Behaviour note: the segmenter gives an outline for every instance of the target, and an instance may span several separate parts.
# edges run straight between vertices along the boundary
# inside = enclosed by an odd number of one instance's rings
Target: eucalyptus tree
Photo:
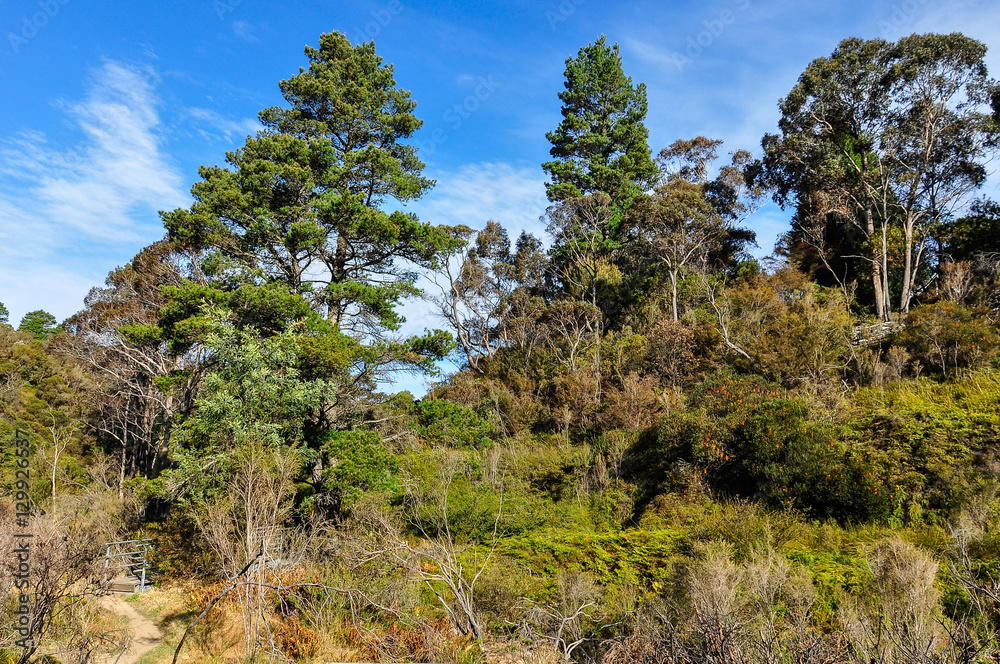
[[[113,449],[118,459],[119,485],[132,476],[156,477],[169,462],[175,416],[183,416],[191,411],[200,380],[206,369],[205,354],[200,343],[188,341],[184,335],[162,324],[161,311],[167,306],[170,289],[202,279],[199,257],[178,250],[174,244],[161,240],[143,249],[127,264],[112,271],[102,287],[95,287],[85,296],[85,308],[66,321],[68,336],[61,341],[61,350],[79,361],[94,377],[90,421],[102,444]]]
[[[511,320],[514,294],[524,295],[539,288],[543,280],[546,263],[540,240],[525,231],[520,235],[513,250],[506,230],[500,223],[490,220],[481,231],[463,231],[464,246],[445,259],[435,281],[441,292],[434,300],[440,315],[455,332],[459,348],[471,370],[483,373],[482,362],[490,360],[503,348],[511,344]]]
[[[658,160],[663,178],[651,195],[641,197],[631,217],[627,233],[627,243],[631,256],[645,271],[655,273],[665,271],[670,283],[671,312],[674,321],[679,320],[678,283],[684,274],[695,269],[700,270],[733,268],[755,237],[755,233],[742,225],[760,206],[766,195],[763,187],[748,180],[746,172],[754,161],[749,152],[742,150],[733,151],[731,162],[723,166],[711,177],[722,141],[700,137],[677,140],[660,152]]]
[[[709,255],[720,247],[727,230],[724,220],[713,207],[699,186],[680,178],[659,186],[653,195],[644,201],[641,211],[641,223],[637,224],[636,237],[641,249],[647,253],[656,268],[665,270],[670,284],[671,315],[674,321],[679,321],[678,296],[678,284],[682,276],[687,270],[706,267]]]
[[[883,320],[891,316],[890,272],[898,276],[899,311],[907,312],[918,289],[919,268],[927,261],[930,234],[939,223],[955,214],[967,200],[967,195],[986,181],[986,164],[998,149],[996,111],[999,99],[997,82],[989,78],[984,61],[986,46],[959,33],[912,35],[897,41],[844,39],[830,57],[814,59],[781,105],[780,134],[764,136],[764,175],[776,188],[776,200],[783,205],[794,205],[798,212],[792,234],[804,235],[804,229],[839,219],[860,235],[856,255],[869,263],[876,311]],[[889,263],[894,252],[902,257]]]

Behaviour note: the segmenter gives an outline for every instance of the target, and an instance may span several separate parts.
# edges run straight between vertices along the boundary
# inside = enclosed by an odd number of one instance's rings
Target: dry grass
[[[205,604],[205,588],[198,584],[187,582],[172,582],[144,593],[130,597],[128,601],[139,612],[154,622],[164,634],[163,643],[142,657],[137,664],[168,664],[172,661],[174,650],[188,624],[196,617]],[[178,659],[178,662],[218,664],[244,661],[243,650],[244,644],[243,619],[236,601],[222,600],[191,632]],[[319,646],[312,657],[295,659],[294,661],[308,663],[365,661],[360,650],[343,642],[341,633],[335,629],[319,634]]]

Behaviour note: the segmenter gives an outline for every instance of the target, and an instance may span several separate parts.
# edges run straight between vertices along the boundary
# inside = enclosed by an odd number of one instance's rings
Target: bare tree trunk
[[[886,233],[887,229],[884,223],[882,227],[881,248],[880,255],[874,256],[872,262],[872,280],[877,314],[880,320],[884,321],[888,320],[888,311],[887,302],[888,294],[887,283],[884,279],[885,275],[885,266],[887,243]],[[870,238],[874,237],[875,233],[874,220],[871,208],[869,207],[864,210],[865,226],[866,235]]]
[[[911,298],[911,287],[912,275],[916,268],[913,258],[913,239],[914,221],[911,214],[907,214],[907,218],[904,223],[904,270],[901,288],[901,292],[899,310],[904,313],[908,312]]]
[[[124,441],[122,447],[121,462],[119,471],[118,494],[119,499],[124,499],[124,485],[126,474],[126,466],[127,446]]]
[[[882,293],[883,309],[880,315],[880,319],[888,322],[891,318],[891,309],[889,279],[888,258],[888,244],[887,239],[888,225],[886,221],[882,224],[881,243],[881,263]]]
[[[678,306],[678,300],[677,285],[678,275],[676,270],[670,270],[671,290],[671,300],[673,320],[675,322],[679,321]]]

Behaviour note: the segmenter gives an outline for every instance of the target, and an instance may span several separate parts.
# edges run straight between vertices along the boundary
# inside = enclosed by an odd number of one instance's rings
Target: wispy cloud
[[[666,68],[668,72],[678,74],[684,70],[685,62],[682,54],[642,40],[637,38],[629,37],[624,40],[624,46],[640,59],[651,65]]]
[[[59,103],[80,134],[75,145],[66,149],[53,148],[44,134],[26,130],[6,140],[0,150],[0,295],[14,316],[42,307],[62,318],[80,308],[85,293],[103,278],[104,272],[129,259],[140,246],[163,235],[156,211],[184,205],[188,201],[179,170],[163,152],[154,75],[109,60],[93,76],[84,100]]]
[[[260,41],[255,34],[255,27],[247,21],[240,20],[233,23],[232,26],[234,33],[241,39],[249,43],[257,43]]]
[[[244,140],[247,136],[254,135],[264,128],[256,119],[249,118],[237,119],[225,116],[211,109],[194,107],[187,110],[187,115],[198,124],[205,128],[198,128],[199,133],[205,138],[217,140],[221,138],[230,143]]]
[[[454,171],[435,171],[424,174],[437,180],[438,184],[423,199],[408,206],[424,220],[437,224],[457,225],[462,224],[475,228],[482,228],[488,220],[495,220],[504,225],[513,241],[524,230],[541,237],[544,233],[544,224],[539,220],[547,205],[544,188],[545,176],[540,167],[487,162],[465,165]]]

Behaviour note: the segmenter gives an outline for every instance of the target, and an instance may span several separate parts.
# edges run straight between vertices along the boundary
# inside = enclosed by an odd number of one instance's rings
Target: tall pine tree
[[[415,266],[431,266],[455,241],[448,229],[420,222],[413,214],[391,209],[391,205],[422,196],[434,183],[420,175],[423,167],[414,147],[405,143],[420,126],[409,92],[397,88],[392,66],[383,64],[372,42],[354,47],[343,34],[335,32],[321,35],[319,48],[306,47],[309,67],[279,84],[289,106],[267,108],[259,114],[265,129],[227,157],[228,167],[201,167],[202,180],[192,188],[193,206],[163,215],[171,238],[194,247],[212,249],[255,281],[279,282],[308,298],[316,310],[324,312],[336,329],[356,337],[380,337],[384,331],[397,329],[402,320],[394,309],[404,298],[417,294]]]
[[[549,199],[554,202],[602,192],[610,197],[614,207],[622,211],[636,195],[653,185],[657,177],[658,171],[651,157],[648,142],[648,131],[643,123],[647,113],[646,89],[644,83],[634,87],[631,80],[623,71],[618,45],[608,46],[603,36],[595,42],[581,49],[576,58],[566,59],[565,90],[559,94],[563,119],[556,130],[546,134],[552,145],[550,153],[554,160],[542,164],[551,179],[546,188]]]

